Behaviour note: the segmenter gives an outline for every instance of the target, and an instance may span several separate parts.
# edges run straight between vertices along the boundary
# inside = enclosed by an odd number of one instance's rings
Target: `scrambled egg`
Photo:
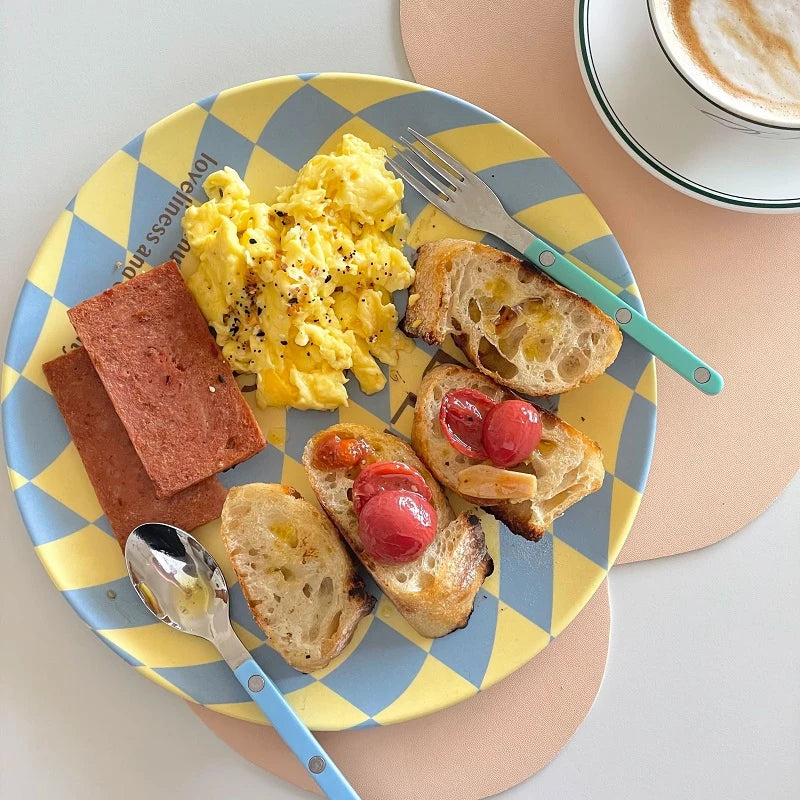
[[[260,406],[289,406],[302,409],[331,409],[347,404],[345,370],[351,370],[366,394],[380,391],[386,381],[376,360],[395,366],[399,349],[409,344],[397,328],[398,317],[390,293],[412,285],[414,272],[401,250],[401,236],[408,227],[401,209],[403,183],[384,167],[384,152],[347,133],[334,153],[314,156],[300,171],[294,185],[283,188],[272,205],[250,202],[250,190],[230,166],[209,176],[204,185],[210,201],[187,210],[182,225],[191,249],[182,266],[187,284],[216,335],[218,344],[235,371],[257,374],[256,400]]]

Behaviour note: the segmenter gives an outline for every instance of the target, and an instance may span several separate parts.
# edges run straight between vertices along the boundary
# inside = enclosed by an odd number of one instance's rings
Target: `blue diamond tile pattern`
[[[220,474],[219,479],[228,488],[239,485],[258,482],[265,483],[281,483],[283,457],[282,452],[269,445],[252,458]]]
[[[126,249],[78,217],[73,216],[69,236],[55,291],[55,297],[67,306],[73,306],[85,299],[106,290],[118,277],[116,264],[126,261]]]
[[[608,546],[611,500],[614,477],[607,472],[601,489],[587,497],[581,502],[568,509],[563,516],[553,522],[553,534],[605,569],[608,565]]]
[[[32,352],[37,342],[51,303],[52,297],[30,282],[26,281],[21,292],[9,335],[6,352],[6,363],[17,371],[22,372],[29,361]]]
[[[288,98],[275,112],[265,127],[258,141],[260,146],[294,169],[299,170],[308,159],[315,154],[331,133],[340,127],[352,117],[351,113],[310,85],[305,85]]]
[[[534,205],[561,197],[580,193],[580,189],[555,161],[549,158],[535,158],[498,165],[482,170],[478,174],[498,195],[507,211],[513,215]]]
[[[383,710],[399,697],[415,678],[426,657],[425,651],[415,645],[410,647],[410,641],[380,620],[375,618],[360,645],[345,662],[321,681],[327,686],[371,716]]]
[[[94,630],[120,629],[160,624],[144,605],[134,590],[129,577],[126,576],[114,581],[81,589],[67,590],[62,593],[71,606],[83,616],[85,622]]]
[[[25,477],[31,479],[35,477],[50,465],[64,449],[69,441],[69,435],[52,396],[24,377],[19,378],[5,399],[3,406],[4,437],[7,461],[10,467]]]
[[[491,653],[488,649],[482,652],[482,657],[477,658],[472,646],[475,637],[488,641],[494,638],[497,623],[498,599],[481,589],[476,599],[475,606],[467,627],[453,632],[447,636],[434,640],[430,653],[475,686],[479,686],[483,680]]]
[[[500,549],[500,598],[521,614],[544,630],[549,631],[551,626],[553,578],[553,548],[552,537],[546,533],[534,548],[522,537],[511,535],[505,526],[501,526]]]
[[[182,667],[170,667],[154,668],[155,672],[200,704],[235,703],[249,701],[249,696],[241,686],[226,663],[221,660],[209,663]]]
[[[252,142],[212,115],[208,115],[204,124],[196,150],[196,158],[201,158],[201,153],[212,154],[225,154],[225,166],[230,166],[243,176],[247,168],[254,146]]]
[[[572,250],[571,254],[585,264],[590,265],[620,286],[625,286],[629,279],[630,273],[621,250],[615,238],[610,234],[592,240]],[[625,292],[625,300],[629,302],[629,293]],[[641,310],[637,297],[637,310]]]
[[[40,489],[32,483],[27,483],[15,491],[15,497],[27,526],[38,532],[33,538],[35,546],[60,539],[85,527],[89,522],[45,492]]]
[[[650,462],[646,454],[652,449],[655,432],[656,407],[653,403],[640,395],[633,394],[620,438],[619,450],[630,454],[623,460],[618,459],[615,473],[616,477],[641,493],[644,491],[647,475],[646,465]]]

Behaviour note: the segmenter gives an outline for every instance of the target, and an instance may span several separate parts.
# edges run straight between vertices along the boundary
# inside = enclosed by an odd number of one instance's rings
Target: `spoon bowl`
[[[145,523],[133,530],[126,543],[125,558],[129,574],[135,590],[144,603],[157,618],[178,630],[213,641],[225,628],[219,624],[229,617],[229,593],[223,573],[213,556],[191,535],[173,526],[161,523]]]

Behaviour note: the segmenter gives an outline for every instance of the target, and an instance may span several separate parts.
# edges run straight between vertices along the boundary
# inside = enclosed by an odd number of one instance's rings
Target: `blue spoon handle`
[[[331,800],[360,800],[358,795],[310,731],[298,717],[276,686],[251,657],[234,670],[236,678],[269,720],[316,783]]]
[[[722,391],[723,380],[721,375],[640,313],[540,239],[536,238],[524,251],[525,257],[557,282],[592,302],[608,315],[617,321],[622,331],[640,343],[650,352],[701,391],[709,395],[715,395]]]

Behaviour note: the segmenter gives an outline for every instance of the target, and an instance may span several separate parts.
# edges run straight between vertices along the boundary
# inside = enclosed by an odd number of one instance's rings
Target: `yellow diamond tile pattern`
[[[285,485],[292,486],[306,498],[315,503],[316,499],[302,464],[296,461],[289,456],[284,455],[281,482]]]
[[[263,84],[259,92],[258,102],[254,102],[253,93],[239,86],[219,93],[210,109],[211,114],[251,141],[255,143],[275,110],[303,85],[303,81],[298,77],[278,83]]]
[[[636,515],[641,501],[641,494],[621,480],[615,478],[613,481],[609,531],[608,559],[609,563],[613,563],[619,554]]]
[[[28,479],[18,473],[14,469],[8,468],[7,470],[12,490],[16,490],[28,483]]]
[[[144,626],[97,631],[99,635],[127,653],[132,657],[154,669],[191,666],[211,663],[220,660],[220,655],[214,646],[200,637],[186,635],[166,625],[155,622]]]
[[[97,520],[103,513],[74,444],[70,442],[61,454],[44,470],[33,479],[32,483],[86,520]],[[64,480],[65,474],[73,476],[69,483]]]
[[[47,293],[52,295],[55,290],[64,255],[74,213],[64,210],[59,216],[47,235],[37,254],[26,279]]]
[[[260,147],[255,146],[249,160],[247,169],[242,177],[251,191],[251,200],[259,202],[273,202],[277,194],[277,188],[294,183],[296,171]]]
[[[137,173],[137,161],[125,152],[119,151],[103,164],[100,168],[80,190],[75,198],[74,211],[77,216],[123,247],[127,246],[128,237]]]
[[[646,368],[641,377],[636,387],[636,392],[655,405],[657,402],[656,379],[656,370],[655,361],[651,361]]]
[[[287,694],[286,699],[295,710],[312,730],[341,729],[351,728],[361,724],[369,719],[368,715],[363,712],[339,694],[320,682],[314,682],[308,686]]]
[[[496,519],[486,512],[478,509],[477,513],[480,519],[485,536],[487,549],[494,562],[495,567],[493,573],[484,580],[483,589],[496,597],[500,598],[500,523]]]
[[[4,363],[2,373],[2,401],[4,401],[16,384],[20,376],[18,372],[6,364]]]
[[[241,702],[206,704],[206,707],[216,712],[247,722],[269,726],[269,722],[265,717],[255,702],[250,701],[246,702]]]
[[[486,688],[494,684],[529,661],[531,657],[543,649],[549,642],[549,633],[544,630],[510,606],[501,601],[499,605],[494,645],[481,688]]]
[[[578,612],[592,596],[606,575],[606,571],[569,545],[554,536],[553,571],[553,606],[551,632],[556,637],[574,618]]]
[[[375,617],[370,615],[359,623],[350,641],[343,651],[330,662],[326,667],[316,670],[313,674],[314,678],[321,681],[345,663],[349,657],[359,646],[368,632],[371,625]]]
[[[381,712],[373,716],[374,720],[382,725],[393,724],[407,719],[414,714],[413,709],[430,704],[431,698],[436,697],[444,701],[443,705],[450,706],[469,698],[475,694],[475,687],[456,672],[429,653],[410,686],[391,704]]]
[[[498,127],[494,122],[461,127],[441,132],[428,137],[436,144],[459,160],[475,173],[496,165],[535,158],[546,158],[547,154],[540,148],[532,143],[516,130],[505,126]]]
[[[616,294],[620,292],[622,287],[602,274],[602,273],[588,265],[571,254],[567,254],[566,257],[585,272],[608,289]]]
[[[49,309],[42,325],[41,333],[32,352],[31,356],[22,373],[26,378],[46,392],[50,392],[41,364],[62,355],[64,345],[75,338],[75,333],[67,316],[67,306],[54,298],[50,302]]]
[[[610,230],[599,215],[589,199],[584,194],[573,194],[543,202],[522,211],[515,215],[516,219],[524,225],[534,230],[542,237],[565,251],[573,250],[589,241],[609,234]]]
[[[560,417],[597,442],[603,451],[605,470],[614,473],[616,466],[617,451],[633,391],[606,373],[590,383],[582,385],[575,390],[560,397],[558,411]]]
[[[192,702],[195,700],[161,675],[149,667],[143,666],[135,666],[136,671],[145,677],[185,700]],[[253,707],[258,708],[252,702]]]
[[[375,616],[403,636],[409,641],[426,651],[430,651],[432,640],[422,636],[414,630],[393,604],[384,596],[382,595],[375,610]]]
[[[348,406],[344,406],[339,409],[339,419],[341,423],[356,424],[379,430],[384,430],[386,423],[366,409],[351,401]]]
[[[127,572],[123,558],[116,540],[94,525],[88,525],[82,529],[56,540],[37,546],[37,554],[48,569],[52,580],[60,591],[79,589],[108,583],[127,576]]]
[[[413,224],[407,238],[407,242],[411,247],[418,248],[423,244],[445,238],[456,238],[479,242],[483,239],[484,234],[469,228],[457,222],[432,205],[428,205],[420,213]]]
[[[393,139],[360,118],[354,117],[339,128],[332,132],[320,149],[321,152],[330,152],[336,148],[345,134],[350,133],[368,142],[375,147],[383,147],[390,155],[393,151]]]
[[[173,185],[178,189],[183,181],[187,181],[187,174],[194,164],[196,147],[207,118],[207,112],[198,105],[190,105],[149,128],[144,135],[139,161]],[[210,170],[200,177],[202,182]],[[170,197],[164,197],[163,202],[169,201]]]
[[[211,553],[222,571],[229,588],[238,581],[220,534],[220,520],[214,520],[192,531],[192,535]]]
[[[392,89],[387,91],[387,86],[382,80],[368,77],[364,80],[355,76],[322,74],[310,79],[309,84],[338,104],[354,114],[366,108],[392,97],[397,97],[421,91],[422,87],[412,84],[395,85]]]
[[[264,644],[263,640],[258,638],[241,625],[235,622],[232,622],[232,626],[236,634],[248,650],[252,651]]]

